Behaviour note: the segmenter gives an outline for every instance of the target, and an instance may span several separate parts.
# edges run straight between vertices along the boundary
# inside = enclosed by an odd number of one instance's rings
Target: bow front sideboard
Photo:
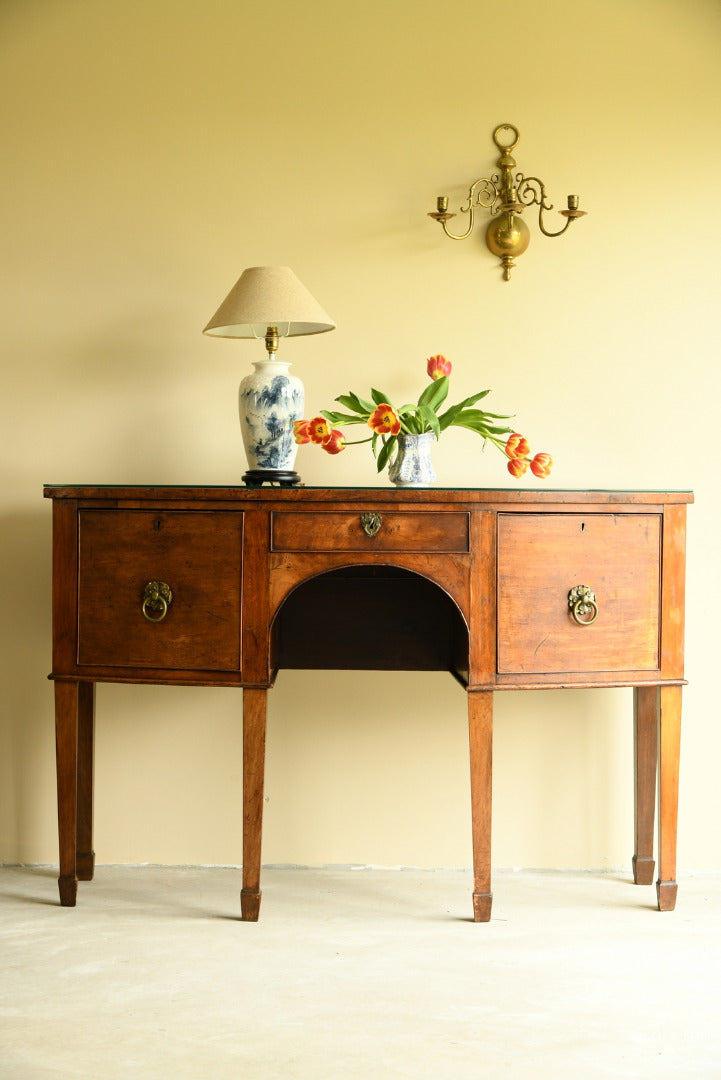
[[[686,505],[693,500],[689,492],[314,488],[50,486],[43,493],[53,501],[53,635],[61,905],[75,906],[78,881],[93,878],[93,744],[97,682],[239,687],[243,692],[243,786],[242,919],[257,920],[260,906],[261,842],[267,696],[279,668],[448,670],[466,687],[469,725],[474,919],[487,922],[491,913],[491,801],[493,700],[496,690],[633,687],[635,806],[634,881],[653,884],[656,793],[658,776],[658,908],[671,911],[676,901],[676,833],[683,660]],[[352,611],[342,634],[318,624],[309,630],[307,612],[315,607]],[[377,633],[377,613],[381,605],[394,613]]]

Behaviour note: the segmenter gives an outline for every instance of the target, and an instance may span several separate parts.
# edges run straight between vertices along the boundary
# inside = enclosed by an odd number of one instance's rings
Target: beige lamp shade
[[[311,335],[335,329],[334,323],[289,267],[253,267],[245,270],[202,332],[210,335],[240,338],[264,337],[267,326],[276,326],[281,336]]]

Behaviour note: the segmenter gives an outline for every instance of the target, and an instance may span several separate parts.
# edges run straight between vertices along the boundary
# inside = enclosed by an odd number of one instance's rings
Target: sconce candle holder
[[[493,216],[486,229],[486,244],[490,251],[499,258],[503,267],[503,279],[509,281],[515,258],[524,253],[530,243],[530,231],[522,216],[523,210],[535,204],[539,206],[539,228],[545,236],[561,236],[574,220],[585,215],[585,211],[579,210],[579,198],[576,194],[567,196],[567,209],[559,211],[567,220],[561,229],[555,232],[546,229],[543,215],[554,208],[546,196],[545,185],[539,178],[513,172],[518,165],[512,155],[520,139],[519,130],[513,125],[505,123],[496,127],[493,133],[493,140],[500,153],[497,164],[500,171],[489,178],[479,178],[471,184],[466,201],[460,211],[469,215],[468,227],[464,233],[457,234],[450,231],[447,224],[456,214],[448,211],[448,198],[440,195],[437,200],[437,210],[427,215],[440,222],[446,235],[453,239],[461,240],[469,236],[474,229],[476,208],[488,208]],[[510,132],[510,140],[502,141],[502,133]]]

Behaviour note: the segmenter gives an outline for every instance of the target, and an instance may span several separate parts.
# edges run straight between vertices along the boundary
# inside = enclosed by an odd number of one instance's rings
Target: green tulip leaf
[[[435,434],[438,440],[441,432],[439,419],[431,407],[427,405],[419,406],[419,414],[426,428],[432,430]]]
[[[449,391],[449,380],[447,376],[443,376],[438,379],[430,383],[422,392],[418,400],[418,407],[427,406],[435,411],[445,400]]]
[[[338,396],[335,400],[345,407],[350,409],[355,412],[369,416],[374,410],[373,404],[360,398],[351,391],[346,395]]]
[[[390,456],[394,449],[397,441],[397,436],[390,436],[384,443],[377,459],[377,471],[381,472],[388,463]]]
[[[390,398],[377,389],[373,388],[371,390],[371,395],[376,405],[387,405],[391,406]]]
[[[321,410],[321,415],[325,417],[331,424],[361,424],[367,422],[365,417],[354,414],[349,414],[341,412],[337,412],[328,410]]]

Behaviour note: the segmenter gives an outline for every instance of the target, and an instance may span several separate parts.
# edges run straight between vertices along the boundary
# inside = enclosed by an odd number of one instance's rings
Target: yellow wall
[[[718,475],[721,43],[721,6],[714,0],[519,0],[511,6],[480,0],[122,0],[5,0],[0,9],[2,488],[2,714],[0,730],[0,861],[56,860],[50,634],[50,506],[41,499],[42,482],[235,484],[245,468],[235,413],[236,386],[259,347],[201,337],[201,329],[244,266],[288,263],[338,322],[335,333],[286,343],[284,351],[304,380],[310,410],[328,406],[335,394],[380,383],[400,399],[418,393],[426,356],[443,351],[453,362],[458,397],[490,385],[498,411],[515,411],[519,428],[556,459],[553,487],[695,488],[689,533],[687,677],[680,821],[680,868],[720,869],[718,781],[721,740],[717,694],[720,503]],[[282,673],[271,698],[264,859],[268,862],[469,865],[470,845],[464,694],[445,674]],[[99,687],[96,843],[99,861],[234,863],[240,861],[241,694],[232,690]],[[499,866],[627,866],[632,851],[630,690],[496,695],[494,863]],[[519,167],[543,177],[558,206],[575,191],[590,214],[560,241],[533,237],[509,285],[478,237],[456,245],[426,216],[440,191],[459,201],[470,181],[494,166],[490,131],[503,120],[520,127]],[[434,457],[442,486],[506,486],[503,460],[467,433],[446,434]],[[304,447],[298,464],[308,484],[375,484],[371,455],[359,448],[334,459]]]

